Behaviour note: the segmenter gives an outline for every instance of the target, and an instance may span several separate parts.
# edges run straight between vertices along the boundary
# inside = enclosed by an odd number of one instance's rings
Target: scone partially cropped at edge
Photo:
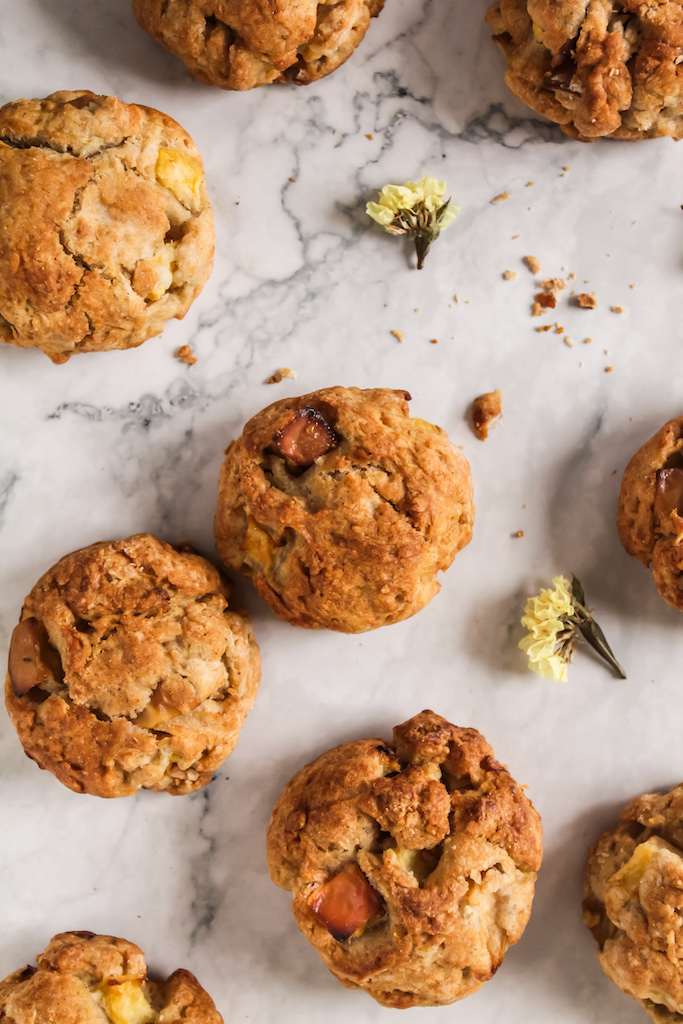
[[[470,541],[474,513],[469,463],[440,428],[409,415],[406,391],[333,387],[295,398],[280,400],[254,416],[227,450],[220,477],[215,533],[219,555],[228,568],[246,574],[278,616],[296,626],[358,633],[403,620],[423,608],[439,590],[438,573],[449,567],[456,553]]]
[[[584,920],[599,946],[598,958],[603,971],[624,993],[639,1001],[656,1024],[681,1024],[683,1020],[683,783],[666,793],[647,794],[634,798],[621,813],[621,824],[603,834],[596,847],[590,850],[585,876]]]
[[[43,100],[19,100],[0,107],[0,341],[20,347],[38,347],[56,363],[64,363],[73,353],[132,348],[161,333],[167,320],[184,316],[211,273],[214,247],[213,217],[206,189],[201,158],[189,135],[173,119],[151,108],[125,103],[114,97],[81,91],[56,93]]]
[[[529,917],[542,851],[540,818],[526,796],[476,729],[455,727],[429,710],[395,728],[392,743],[379,739],[358,740],[332,749],[299,771],[285,788],[274,809],[266,839],[271,880],[292,893],[292,910],[297,924],[336,978],[347,988],[364,990],[383,1005],[396,1008],[450,1004],[476,991],[497,970],[508,947],[519,940]]]
[[[164,981],[148,980],[144,954],[137,946],[123,939],[84,931],[76,931],[54,935],[43,954],[37,957],[37,967],[27,966],[16,971],[0,982],[0,1019],[11,1024],[101,1024],[108,1021],[112,1024],[188,1024],[224,1024],[210,997],[190,972],[183,969],[176,970]]]
[[[517,98],[559,125],[565,134],[580,141],[592,141],[600,137],[631,140],[669,136],[679,140],[683,135],[683,8],[679,0],[659,0],[655,4],[637,0],[498,0],[488,9],[487,22],[507,61],[506,83]]]
[[[617,524],[621,541],[628,553],[650,567],[659,592],[666,602],[683,612],[683,416],[669,421],[649,440],[641,447],[628,464],[622,481],[617,518]]]
[[[280,0],[266,5],[258,0],[132,0],[133,11],[141,27],[185,63],[191,72],[204,83],[230,90],[248,90],[268,83],[292,81],[298,84],[309,84],[329,74],[349,58],[363,39],[371,18],[380,14],[384,0],[343,0],[335,3],[328,0]]]
[[[105,797],[127,796],[142,788],[184,795],[203,787],[232,751],[258,690],[261,660],[248,615],[228,608],[229,587],[217,569],[201,556],[143,533],[118,542],[99,543],[65,556],[39,580],[25,601],[20,621],[11,638],[5,702],[26,754],[73,791]]]

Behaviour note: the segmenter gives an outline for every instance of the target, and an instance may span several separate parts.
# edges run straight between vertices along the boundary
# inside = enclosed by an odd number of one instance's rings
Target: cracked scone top
[[[311,83],[329,74],[349,58],[363,39],[372,17],[380,13],[385,0],[343,0],[336,2],[313,0],[275,0],[266,4],[258,0],[132,0],[133,10],[140,26],[170,51],[183,60],[192,73],[205,83],[230,90],[245,90],[274,82]]]
[[[332,749],[299,771],[285,788],[274,809],[266,837],[271,880],[292,893],[292,909],[297,925],[344,987],[365,990],[384,1006],[399,1008],[449,1004],[476,991],[497,970],[508,947],[520,939],[530,913],[536,877],[542,855],[540,818],[528,799],[476,729],[455,727],[429,710],[395,728],[392,743],[379,739],[358,740]]]
[[[663,136],[683,137],[683,7],[679,0],[507,0],[499,0],[488,9],[487,22],[507,60],[506,82],[515,96],[559,125],[566,135],[584,142],[607,136],[618,139],[633,140]]]
[[[170,117],[150,108],[126,104],[117,99],[81,91],[56,93],[43,100],[20,100],[0,107],[0,341],[20,347],[40,347],[55,363],[62,363],[74,353],[135,347],[163,330],[166,320],[183,317],[211,273],[214,243],[213,218],[205,184],[201,158],[188,134]]]
[[[598,943],[598,959],[604,972],[620,989],[640,1003],[657,1024],[681,1024],[683,1020],[683,783],[666,793],[646,794],[633,799],[621,813],[621,824],[605,833],[590,852],[585,875],[584,920]]]
[[[18,970],[0,982],[0,1019],[11,1024],[142,1024],[188,1024],[224,1024],[212,1000],[191,973],[183,969],[176,970],[164,981],[148,980],[144,954],[137,946],[123,939],[84,931],[60,933],[52,938],[46,949],[37,959],[37,967],[28,966]]]
[[[6,690],[6,706],[28,756],[73,790],[103,797],[125,796],[144,788],[184,795],[202,787],[232,751],[260,682],[260,657],[248,615],[228,609],[229,589],[221,574],[202,557],[142,533],[119,542],[98,543],[64,557],[40,579],[27,598],[11,641]]]
[[[474,514],[470,469],[466,459],[440,428],[409,415],[406,391],[333,387],[273,404],[250,419],[240,438],[229,446],[221,472],[215,534],[220,557],[230,569],[247,574],[278,616],[297,626],[359,633],[405,619],[425,606],[439,590],[438,573],[449,567],[456,553],[470,541]]]
[[[627,552],[651,568],[655,583],[664,601],[683,612],[683,416],[669,421],[649,440],[641,447],[628,464],[622,481],[617,519],[620,538]]]

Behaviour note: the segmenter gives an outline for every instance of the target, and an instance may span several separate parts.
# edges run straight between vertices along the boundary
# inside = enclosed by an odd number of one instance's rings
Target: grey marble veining
[[[389,735],[393,725],[428,705],[463,725],[476,725],[529,790],[544,819],[546,854],[530,926],[497,975],[478,995],[449,1009],[412,1011],[421,1020],[636,1024],[644,1014],[604,980],[578,912],[585,850],[632,794],[680,781],[680,617],[661,602],[647,573],[621,550],[614,524],[620,476],[630,455],[667,417],[681,413],[681,150],[669,141],[579,146],[513,100],[502,83],[502,61],[483,24],[484,4],[390,0],[356,55],[329,79],[305,89],[269,88],[242,95],[219,93],[190,80],[183,66],[138,30],[126,0],[0,0],[0,101],[82,86],[160,107],[187,127],[203,154],[216,217],[217,249],[214,275],[186,318],[133,352],[82,356],[56,367],[38,352],[0,351],[0,565],[0,647],[4,653],[23,598],[42,572],[66,552],[97,540],[143,530],[190,541],[213,557],[212,523],[222,451],[250,415],[275,399],[335,383],[408,388],[416,414],[442,424],[471,460],[477,509],[474,539],[444,578],[442,592],[425,611],[406,623],[361,637],[306,633],[279,623],[245,583],[237,582],[237,594],[252,613],[265,664],[261,692],[234,753],[208,789],[188,799],[149,794],[111,803],[72,794],[25,759],[6,717],[0,719],[3,834],[1,976],[30,959],[56,930],[81,927],[124,935],[143,946],[154,969],[190,968],[210,991],[227,1021],[380,1020],[388,1015],[368,998],[340,988],[292,923],[287,897],[268,881],[264,830],[281,786],[301,764],[333,744],[363,735]],[[629,678],[619,683],[582,650],[563,688],[529,675],[516,645],[525,596],[558,572],[579,574]],[[425,174],[444,178],[462,212],[416,273],[409,247],[385,234],[364,215],[365,202],[385,183]],[[576,273],[570,286],[598,293],[598,309],[586,312],[562,301],[552,315],[566,330],[539,334],[530,313],[536,282],[521,260],[529,252],[541,260],[544,277]],[[472,436],[465,417],[473,396],[497,386],[504,392],[505,417],[484,445]],[[267,387],[263,381],[281,365],[295,368],[299,378]],[[187,341],[200,361],[187,368],[172,356]],[[489,200],[507,189],[511,198],[496,207]]]

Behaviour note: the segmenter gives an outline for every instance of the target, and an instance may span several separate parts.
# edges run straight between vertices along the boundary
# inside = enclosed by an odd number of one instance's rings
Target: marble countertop
[[[414,619],[361,637],[299,631],[279,622],[243,582],[237,592],[252,613],[264,660],[262,689],[234,753],[209,787],[185,799],[150,793],[112,802],[74,795],[26,760],[5,714],[1,718],[2,922],[0,977],[33,958],[56,931],[74,928],[120,934],[138,943],[158,971],[184,966],[196,973],[228,1022],[379,1021],[389,1012],[335,982],[294,925],[288,896],[270,883],[265,863],[264,832],[276,796],[295,769],[328,747],[360,736],[381,735],[425,706],[482,731],[534,800],[544,819],[545,857],[529,927],[496,976],[477,995],[448,1009],[414,1010],[410,1020],[523,1024],[531,1018],[561,1024],[638,1024],[646,1015],[603,977],[579,913],[586,848],[632,795],[680,782],[681,619],[660,600],[649,574],[620,547],[614,520],[621,472],[631,455],[669,416],[681,414],[683,264],[681,152],[670,140],[582,145],[568,140],[507,95],[500,56],[483,26],[484,3],[390,0],[354,57],[328,79],[305,89],[274,87],[230,95],[191,81],[183,65],[139,31],[126,0],[0,0],[0,101],[83,87],[156,106],[187,127],[203,154],[216,217],[217,255],[213,276],[186,318],[135,351],[81,356],[55,367],[38,351],[0,351],[0,647],[5,650],[24,597],[39,576],[64,553],[98,540],[148,530],[170,540],[186,539],[213,557],[212,525],[222,451],[252,413],[279,398],[335,384],[409,388],[414,412],[444,426],[472,463],[477,511],[474,539],[444,578],[442,593]],[[564,686],[531,676],[516,646],[524,598],[559,572],[580,576],[629,679],[620,682],[582,649]],[[379,186],[424,174],[444,178],[463,213],[436,245],[421,273],[411,268],[408,248],[373,225],[362,210]],[[570,285],[598,295],[594,312],[561,301],[551,315],[565,331],[539,333],[530,312],[536,281],[521,260],[527,253],[539,257],[544,277],[576,275]],[[497,387],[504,391],[504,419],[483,444],[472,435],[466,413],[474,396]],[[296,369],[299,378],[266,387],[265,379],[282,365]],[[172,353],[189,341],[199,361],[187,368]],[[498,206],[489,200],[508,189],[510,198]]]

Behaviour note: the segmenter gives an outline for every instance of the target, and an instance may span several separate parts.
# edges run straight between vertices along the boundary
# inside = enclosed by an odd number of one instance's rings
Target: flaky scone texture
[[[592,141],[600,137],[628,140],[669,136],[679,140],[683,135],[683,8],[679,0],[498,0],[488,9],[487,22],[507,61],[506,82],[515,96],[559,125],[565,134],[580,141]]]
[[[12,638],[6,687],[6,705],[27,755],[74,791],[104,797],[127,796],[143,788],[183,795],[201,788],[233,750],[245,718],[255,699],[260,679],[260,656],[248,615],[228,608],[229,587],[221,575],[207,560],[181,547],[173,547],[146,533],[117,542],[99,543],[65,556],[38,581],[26,600]]]
[[[667,603],[683,612],[683,416],[669,421],[649,440],[641,447],[628,464],[621,485],[617,522],[620,538],[627,552],[651,568],[658,590]]]
[[[365,990],[383,1005],[396,1008],[449,1004],[474,992],[496,972],[508,947],[520,939],[529,916],[542,851],[540,818],[526,796],[477,730],[456,727],[429,710],[394,728],[393,743],[373,738],[348,743],[327,752],[298,772],[285,788],[274,809],[266,840],[271,880],[292,893],[292,908],[297,924],[333,974],[347,988]],[[339,891],[347,878],[347,893]]]
[[[213,217],[206,189],[201,158],[188,134],[171,118],[151,108],[124,103],[114,97],[81,91],[56,93],[42,100],[19,100],[0,108],[0,341],[20,347],[40,347],[56,364],[66,361],[73,353],[130,348],[161,332],[167,320],[184,316],[211,273],[214,244]]]
[[[7,1024],[174,1024],[224,1024],[211,999],[191,973],[182,969],[176,970],[164,981],[148,981],[144,954],[137,946],[123,939],[84,931],[57,934],[37,960],[37,967],[28,966],[15,972],[0,982],[0,1019]]]
[[[205,83],[230,90],[245,90],[269,83],[292,81],[298,84],[309,84],[329,74],[348,59],[362,40],[372,18],[380,13],[385,0],[276,0],[267,4],[259,0],[132,0],[133,10],[140,26],[165,47],[183,60],[193,74]]]
[[[456,553],[470,541],[473,521],[472,484],[468,462],[441,429],[409,415],[406,391],[334,387],[275,403],[251,418],[239,439],[230,445],[221,471],[215,533],[219,556],[230,569],[247,574],[278,616],[297,626],[355,633],[403,620],[423,608],[440,589],[436,574],[449,567]],[[283,452],[282,438],[305,416],[331,437],[327,450],[307,464],[297,464]]]
[[[683,1020],[683,783],[666,793],[647,794],[634,798],[621,814],[621,824],[603,834],[596,847],[591,849],[586,869],[583,915],[599,946],[598,959],[604,971],[626,994],[639,1001],[656,1024],[681,1024]]]

